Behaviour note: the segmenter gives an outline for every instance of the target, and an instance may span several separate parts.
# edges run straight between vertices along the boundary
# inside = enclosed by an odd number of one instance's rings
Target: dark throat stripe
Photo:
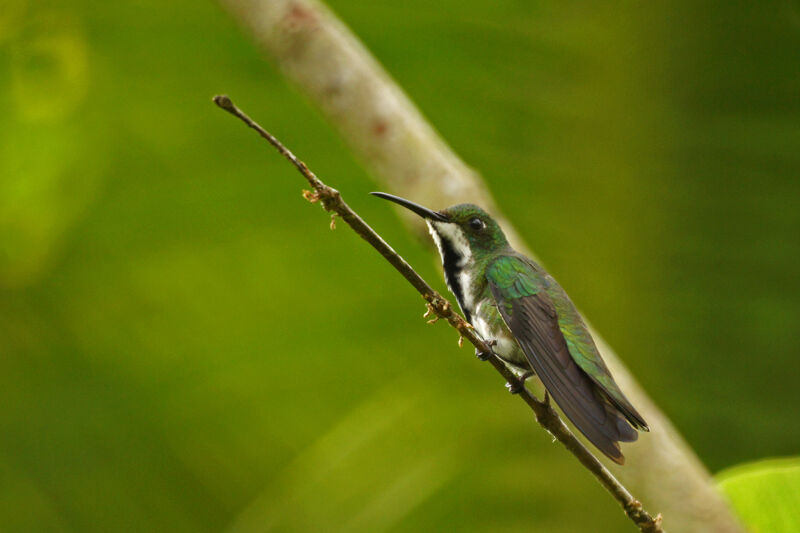
[[[462,259],[456,252],[450,240],[440,235],[442,251],[443,266],[445,279],[448,286],[455,296],[460,307],[465,316],[466,320],[471,323],[471,315],[470,310],[466,309],[464,303],[464,292],[465,288],[460,285],[459,275],[463,269],[459,265]]]

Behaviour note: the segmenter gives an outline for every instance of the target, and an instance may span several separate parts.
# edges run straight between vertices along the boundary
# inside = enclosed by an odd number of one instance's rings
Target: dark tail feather
[[[600,451],[614,462],[620,465],[625,465],[625,458],[620,449],[619,442],[635,442],[638,438],[638,433],[628,422],[625,415],[619,411],[615,405],[607,401],[604,394],[598,394],[603,397],[597,399],[603,404],[610,426],[614,428],[613,437],[609,437],[608,432],[601,436],[594,434],[590,440]]]
[[[593,399],[589,401],[574,401],[580,398],[570,395],[560,398],[554,394],[553,397],[567,416],[581,433],[599,450],[615,463],[621,465],[625,464],[625,458],[621,451],[619,442],[632,442],[638,439],[638,434],[631,426],[617,407],[608,400],[602,391],[595,389],[592,395]],[[591,414],[592,412],[603,413],[599,418],[595,418]]]
[[[607,394],[604,394],[610,403],[614,405],[619,411],[630,423],[633,427],[639,430],[649,432],[650,430],[648,424],[633,406],[628,402],[626,398],[622,398],[621,400],[616,399]]]

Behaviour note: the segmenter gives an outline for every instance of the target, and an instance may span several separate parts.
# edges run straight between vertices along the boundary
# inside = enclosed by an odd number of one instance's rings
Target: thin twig
[[[322,182],[312,171],[275,137],[264,129],[233,104],[228,96],[218,94],[213,100],[220,107],[241,120],[265,139],[295,166],[313,188],[313,192],[303,193],[307,200],[314,202],[319,201],[324,209],[339,216],[359,235],[389,261],[423,297],[428,305],[428,311],[445,320],[458,331],[460,338],[466,339],[480,352],[493,354],[488,360],[518,394],[534,412],[537,421],[583,464],[621,505],[628,516],[643,533],[663,533],[661,514],[653,518],[630,493],[592,453],[576,438],[549,403],[540,400],[530,392],[518,378],[493,352],[491,348],[459,314],[455,312],[449,301],[432,288],[410,265],[345,203],[339,192]]]
[[[513,248],[545,266],[514,228],[490,194],[487,181],[456,154],[352,29],[321,0],[216,0],[260,51],[269,57],[273,73],[280,75],[303,94],[308,104],[317,109],[373,178],[387,190],[407,198],[424,198],[429,205],[442,207],[462,203],[473,203],[483,206],[501,225]],[[627,466],[614,472],[625,485],[669,517],[670,529],[687,533],[744,533],[744,529],[719,491],[714,480],[693,449],[598,331],[589,324],[590,330],[604,360],[622,389],[654,430],[626,449]],[[402,217],[403,224],[418,231],[425,231],[423,221],[409,212]],[[537,83],[546,83],[545,78],[537,78]]]

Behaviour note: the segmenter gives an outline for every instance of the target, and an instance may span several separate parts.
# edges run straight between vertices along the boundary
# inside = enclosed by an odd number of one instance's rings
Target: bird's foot
[[[512,395],[520,393],[525,387],[525,381],[536,373],[530,370],[523,373],[519,378],[516,384],[506,383],[506,387]]]
[[[479,351],[476,347],[475,353],[476,357],[481,361],[485,361],[489,359],[494,353],[491,349],[497,344],[497,340],[486,340],[485,342],[489,347],[489,351]]]
[[[544,394],[543,403],[544,403],[546,407],[550,407],[550,398],[549,394],[547,390],[545,390]]]

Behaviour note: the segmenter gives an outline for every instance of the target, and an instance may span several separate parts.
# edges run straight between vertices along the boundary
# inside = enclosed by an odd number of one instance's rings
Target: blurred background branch
[[[353,34],[325,6],[311,0],[220,0],[222,4],[269,54],[284,74],[302,89],[325,114],[368,168],[392,192],[438,208],[464,202],[480,204],[500,219],[514,247],[533,255],[502,215],[479,175],[462,162],[436,133],[406,96]],[[734,532],[741,530],[724,500],[717,491],[707,471],[671,423],[647,396],[607,344],[595,333],[600,349],[622,388],[651,424],[652,432],[625,449],[629,465],[619,471],[619,476],[637,492],[642,494],[645,504],[659,508],[678,532]]]

